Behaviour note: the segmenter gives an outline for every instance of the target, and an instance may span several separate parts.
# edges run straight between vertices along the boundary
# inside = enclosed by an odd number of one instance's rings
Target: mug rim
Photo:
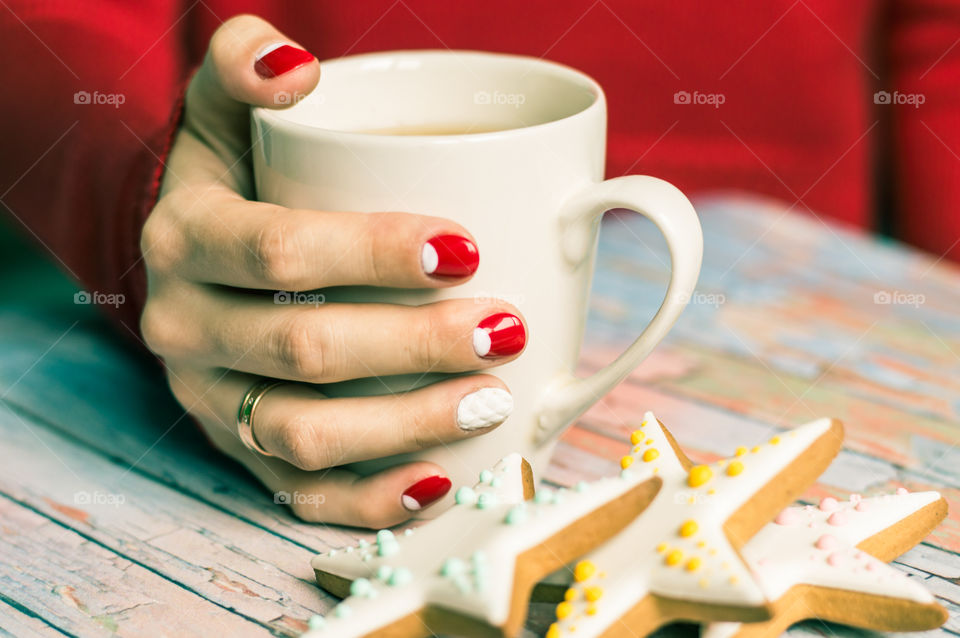
[[[379,143],[399,144],[439,142],[445,141],[498,139],[510,135],[530,134],[561,126],[590,117],[593,112],[605,108],[605,95],[599,83],[587,74],[567,65],[541,58],[516,54],[466,49],[410,49],[371,52],[333,58],[321,62],[321,83],[323,79],[322,69],[326,66],[342,63],[354,63],[365,58],[431,58],[464,56],[474,58],[510,60],[546,70],[592,93],[592,99],[587,106],[565,116],[531,125],[487,131],[446,134],[391,135],[381,133],[336,129],[295,121],[283,115],[288,109],[273,109],[265,107],[255,107],[251,109],[251,118],[269,123],[271,127],[289,133],[338,137],[354,142],[375,141]]]

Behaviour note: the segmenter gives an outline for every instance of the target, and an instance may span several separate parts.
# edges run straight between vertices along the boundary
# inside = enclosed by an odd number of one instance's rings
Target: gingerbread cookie
[[[881,631],[923,631],[940,626],[947,618],[946,612],[918,582],[885,563],[921,541],[947,515],[946,501],[936,492],[903,493],[872,498],[852,497],[848,503],[825,497],[817,507],[791,507],[782,512],[742,548],[741,554],[774,607],[774,619],[759,623],[711,623],[704,628],[702,638],[776,638],[792,624],[807,618],[815,618]]]
[[[320,586],[339,595],[350,595],[324,619],[314,618],[309,638],[373,636],[425,636],[444,632],[460,636],[510,636],[519,633],[527,612],[530,591],[538,580],[606,541],[636,518],[659,490],[661,482],[649,468],[639,468],[569,490],[540,490],[530,502],[523,499],[530,491],[517,487],[530,483],[529,468],[516,453],[481,474],[480,482],[472,488],[459,488],[454,506],[426,525],[399,537],[387,530],[379,531],[374,544],[365,543],[317,556],[311,562]]]
[[[620,461],[623,468],[648,467],[663,480],[663,487],[649,506],[625,530],[578,562],[573,572],[574,584],[562,594],[564,600],[557,605],[557,619],[546,636],[577,638],[623,636],[632,638],[646,635],[661,625],[674,620],[711,621],[720,620],[759,621],[771,617],[766,596],[736,551],[819,476],[842,446],[842,425],[836,421],[824,418],[775,437],[762,446],[738,449],[734,457],[706,465],[694,465],[685,457],[664,427],[649,411],[631,438],[634,448]],[[541,588],[538,598],[551,594],[550,590]]]

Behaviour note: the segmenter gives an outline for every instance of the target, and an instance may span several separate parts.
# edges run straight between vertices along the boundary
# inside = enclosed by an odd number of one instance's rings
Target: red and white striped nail
[[[283,43],[276,43],[262,49],[257,55],[254,66],[256,72],[261,78],[269,79],[279,76],[311,62],[316,58],[305,50]]]
[[[449,478],[441,476],[431,476],[417,482],[404,491],[401,497],[402,506],[409,511],[418,511],[436,502],[448,493],[452,484]]]
[[[479,254],[476,246],[471,240],[458,235],[448,234],[433,237],[423,245],[421,253],[421,263],[424,273],[434,276],[461,278],[473,274],[477,269],[479,262]]]
[[[526,340],[526,334],[524,326],[519,317],[510,313],[498,313],[483,319],[473,331],[473,344],[476,354],[483,358],[490,358],[513,355],[519,352],[524,348]]]

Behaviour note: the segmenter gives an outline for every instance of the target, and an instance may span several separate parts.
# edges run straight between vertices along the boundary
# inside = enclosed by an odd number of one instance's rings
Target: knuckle
[[[145,222],[141,231],[140,248],[146,266],[153,271],[164,272],[172,271],[178,263],[186,257],[187,250],[182,232],[176,221],[177,201],[173,192],[160,200]]]
[[[279,288],[297,288],[298,273],[302,272],[303,257],[297,246],[295,229],[278,218],[262,227],[256,237],[252,249],[252,257],[255,261],[254,268],[268,285]]]
[[[415,347],[410,352],[411,364],[418,370],[428,370],[438,365],[452,344],[451,340],[453,332],[451,325],[453,321],[447,304],[441,304],[424,309],[423,316],[416,321],[417,329],[417,336]]]
[[[312,470],[321,469],[318,463],[316,448],[312,441],[311,433],[313,429],[308,421],[303,417],[295,417],[277,424],[274,428],[272,438],[278,447],[282,457],[295,466],[304,470]]]
[[[156,301],[148,301],[141,315],[140,322],[141,334],[146,345],[154,353],[163,356],[169,356],[179,350],[181,346],[180,332],[169,318],[168,313],[164,312]]]
[[[312,322],[303,314],[289,321],[287,326],[280,330],[275,350],[280,365],[294,379],[305,381],[321,381],[328,375],[327,348],[323,335],[325,331]]]

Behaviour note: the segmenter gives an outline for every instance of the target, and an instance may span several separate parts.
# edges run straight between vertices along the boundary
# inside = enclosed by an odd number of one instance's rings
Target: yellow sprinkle
[[[678,549],[673,549],[666,555],[665,559],[665,563],[669,566],[675,566],[681,563],[684,557],[683,552]]]
[[[701,559],[697,557],[692,557],[686,564],[686,570],[692,572],[696,571],[700,568],[702,563]]]
[[[595,602],[601,598],[603,594],[603,589],[598,586],[593,586],[585,588],[584,594],[585,592],[585,597],[588,602]]]
[[[689,537],[695,534],[698,530],[698,525],[695,521],[691,519],[684,522],[680,527],[679,532],[680,536],[685,537]]]
[[[652,473],[654,474],[657,474],[659,471],[659,467],[655,467],[652,469]]]
[[[724,468],[727,463],[727,460],[725,459],[721,459],[715,462],[718,467]]]
[[[716,493],[716,490],[713,488],[711,488],[706,492],[710,495],[712,495]]]
[[[647,426],[648,425],[648,421],[645,420],[641,422],[640,427],[642,428]]]
[[[659,451],[655,448],[648,448],[644,453],[642,458],[644,462],[651,462],[659,457]]]
[[[620,461],[620,465],[622,469],[626,469],[631,466],[634,460],[632,456],[623,456]]]
[[[634,445],[638,445],[643,439],[644,435],[642,431],[638,430],[634,430],[630,436],[630,442]]]
[[[729,579],[730,584],[737,584],[738,580],[739,580],[737,576],[733,575],[735,576],[731,576]]]
[[[569,588],[565,591],[564,598],[565,601],[573,601],[577,598],[579,591],[573,588]]]
[[[717,554],[717,550],[715,548],[711,548],[709,551],[709,553],[711,556],[715,556]]]
[[[688,496],[687,503],[691,505],[692,505],[696,503],[696,499],[694,496],[690,496],[689,498]]]
[[[779,436],[774,436],[774,437],[770,439],[770,444],[775,445],[779,444],[781,440]]]
[[[726,474],[731,477],[741,474],[744,468],[743,463],[739,461],[732,461],[726,470]]]
[[[721,563],[721,568],[725,569],[729,569],[729,563],[726,561],[725,561]]]
[[[743,446],[739,446],[736,450],[735,452],[735,456],[739,457],[744,455],[748,452],[747,448]]]
[[[585,611],[587,615],[591,616],[595,615],[597,611],[597,607],[595,605],[591,604],[592,605],[588,605]]]
[[[561,634],[560,630],[556,623],[552,623],[545,634],[545,638],[560,638]]]
[[[700,548],[705,548],[706,546],[706,541],[705,541],[702,540],[697,543],[697,547]]]
[[[577,563],[574,569],[574,578],[576,582],[583,582],[590,578],[596,572],[596,567],[594,563],[585,560]]]
[[[700,487],[709,481],[713,475],[712,471],[708,465],[698,465],[693,467],[692,467],[689,473],[687,482],[690,487]]]
[[[667,543],[659,543],[656,547],[656,551],[659,553],[663,553],[667,551],[668,547]]]
[[[632,449],[632,453],[634,453],[635,454],[640,452],[642,448],[639,444]]]
[[[573,611],[573,605],[569,602],[564,601],[557,605],[556,610],[556,615],[559,620],[562,620],[569,616]]]
[[[654,441],[652,438],[649,438],[645,441],[645,445],[650,445],[655,442]]]
[[[752,453],[757,453],[761,450],[760,446],[754,446],[751,450]]]
[[[598,573],[598,577],[599,579],[603,579],[607,577],[607,575],[605,571],[602,571]]]
[[[706,577],[699,579],[698,584],[701,588],[707,588],[709,585],[709,581]]]

